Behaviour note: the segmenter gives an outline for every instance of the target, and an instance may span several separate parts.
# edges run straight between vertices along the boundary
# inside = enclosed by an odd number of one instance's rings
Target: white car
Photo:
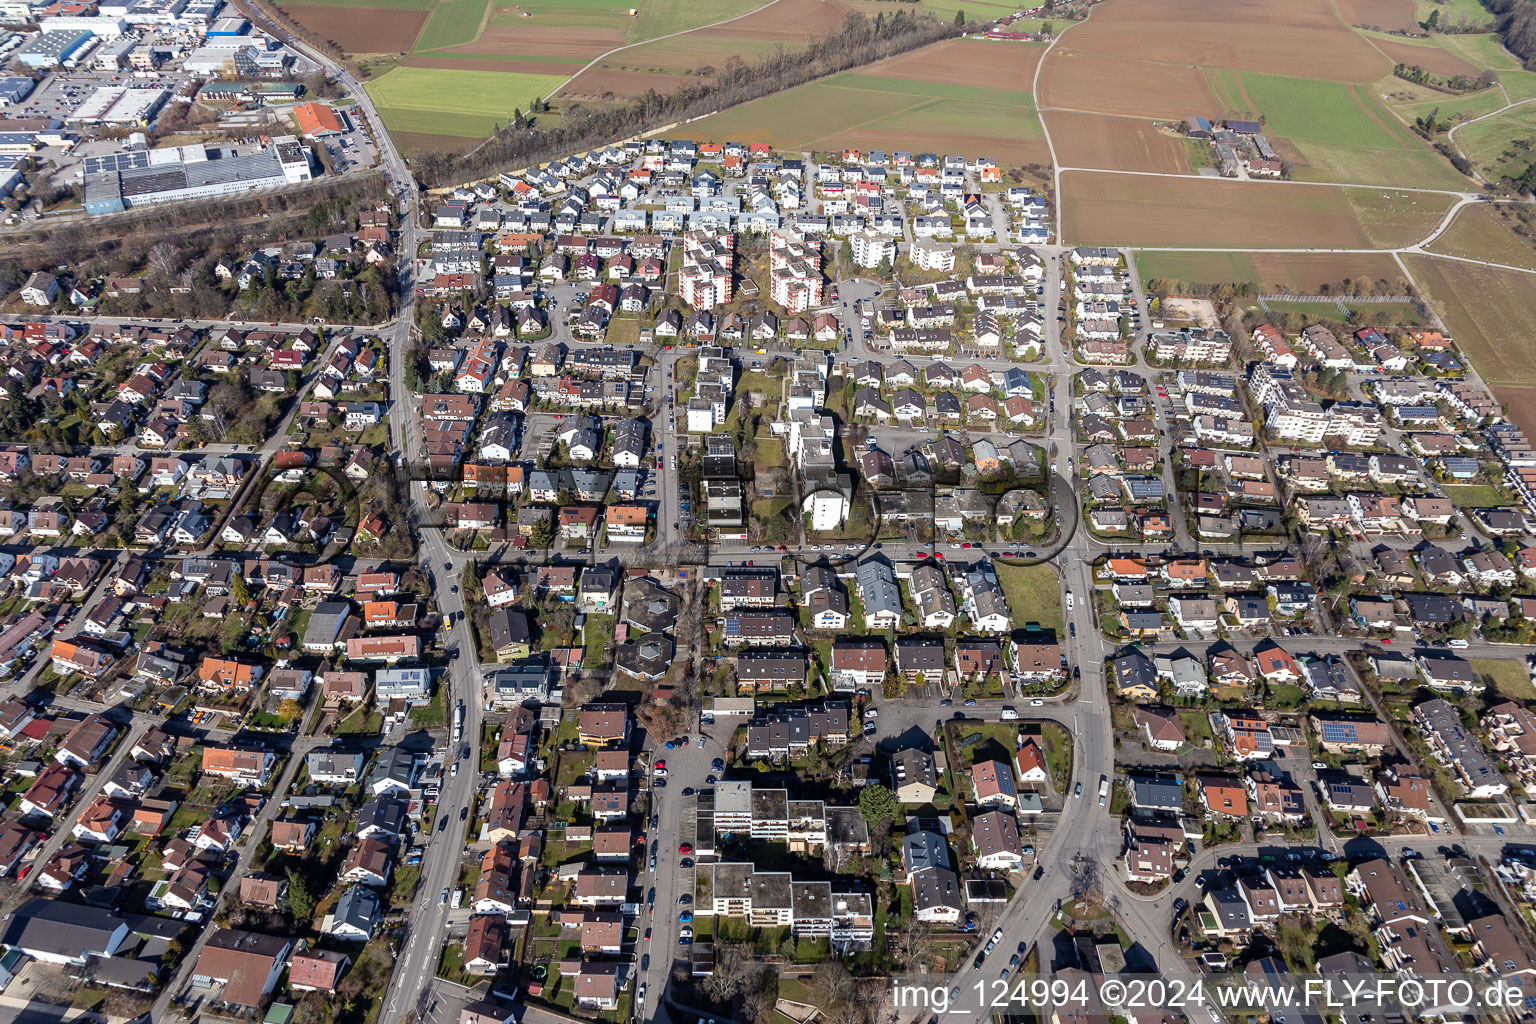
[[[871,707],[864,711],[863,716],[866,720],[878,718],[878,709]]]

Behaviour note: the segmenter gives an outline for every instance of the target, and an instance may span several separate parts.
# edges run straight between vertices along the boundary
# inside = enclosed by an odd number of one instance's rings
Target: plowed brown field
[[[588,61],[607,51],[624,44],[624,33],[616,29],[588,29],[552,26],[491,24],[486,26],[479,38],[471,42],[446,48],[450,52],[461,52],[473,54],[498,53],[521,53],[536,54],[554,60]]]
[[[430,12],[426,11],[371,8],[365,10],[348,6],[283,4],[283,10],[320,37],[342,46],[348,53],[361,54],[396,53],[410,50]]]
[[[1097,6],[1092,16],[1065,36],[1074,51],[1139,59],[1149,54],[1176,54],[1182,63],[1314,78],[1363,82],[1375,81],[1391,71],[1391,63],[1335,15],[1328,0],[1225,0],[1215,5],[1206,0],[1117,0]],[[1055,55],[1046,60],[1047,74]]]
[[[1432,74],[1447,77],[1458,75],[1475,78],[1481,73],[1481,69],[1437,46],[1429,45],[1418,45],[1375,38],[1372,42],[1395,62],[1420,66]]]
[[[1364,277],[1374,280],[1398,281],[1403,278],[1402,270],[1389,254],[1363,253],[1271,253],[1255,252],[1250,255],[1265,287],[1283,285],[1298,294],[1316,293],[1323,285],[1332,286],[1353,278]]]
[[[1113,170],[1150,171],[1180,174],[1190,170],[1185,147],[1181,140],[1160,134],[1149,121],[1134,118],[1053,110],[1045,113],[1058,159],[1063,167],[1089,167]]]
[[[440,68],[535,75],[570,76],[580,69],[581,64],[522,61],[514,62],[487,58],[421,56],[413,56],[403,62],[406,67]]]
[[[1151,246],[1288,247],[1373,247],[1341,188],[1326,186],[1281,185],[1205,177],[1164,177],[1067,172],[1062,174],[1063,244],[1119,244]]]
[[[778,2],[719,27],[697,30],[687,36],[702,38],[772,42],[804,39],[808,35],[826,34],[840,25],[852,8],[836,0],[780,0]]]
[[[1341,17],[1349,24],[1391,32],[1402,31],[1417,33],[1421,31],[1412,0],[1336,0]]]
[[[860,68],[854,74],[1027,92],[1031,91],[1036,67],[1045,50],[1043,45],[956,39],[934,44]]]
[[[1211,116],[1219,106],[1201,69],[1189,66],[1101,55],[1061,49],[1076,38],[1076,29],[1053,50],[1040,76],[1040,93],[1036,102],[1043,107],[1179,120],[1192,115]]]

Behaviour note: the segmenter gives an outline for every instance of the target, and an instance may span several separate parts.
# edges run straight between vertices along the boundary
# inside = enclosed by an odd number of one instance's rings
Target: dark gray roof
[[[107,910],[49,899],[28,899],[10,915],[0,933],[0,945],[29,952],[34,951],[80,959],[90,954],[112,955],[126,937],[127,923]]]

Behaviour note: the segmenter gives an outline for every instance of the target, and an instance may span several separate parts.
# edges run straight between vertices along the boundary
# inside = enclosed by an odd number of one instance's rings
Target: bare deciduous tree
[[[181,251],[175,244],[163,240],[150,248],[147,259],[151,274],[161,280],[171,280],[181,268]]]

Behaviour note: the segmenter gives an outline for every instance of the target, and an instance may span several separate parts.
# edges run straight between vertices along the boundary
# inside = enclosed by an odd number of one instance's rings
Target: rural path
[[[1031,95],[1036,105],[1037,114],[1048,149],[1053,170],[1053,215],[1058,241],[1064,243],[1061,233],[1063,224],[1062,217],[1060,176],[1062,169],[1056,153],[1045,114],[1045,110],[1040,103],[1039,83],[1041,72],[1052,51],[1071,28],[1086,21],[1086,17],[1081,21],[1071,22],[1061,29],[1053,38],[1036,64],[1031,83]],[[1088,16],[1091,17],[1093,8],[1089,7]]]
[[[605,59],[616,53],[631,48],[677,37],[699,31],[721,26],[759,13],[777,4],[781,0],[769,0],[769,2],[744,13],[704,25],[696,26],[659,36],[624,44],[598,55],[544,97],[546,101],[552,98],[566,85]]]
[[[1508,92],[1500,84],[1507,102],[1504,106],[1485,114],[1461,122],[1451,127],[1447,133],[1447,140],[1455,150],[1472,165],[1471,159],[1461,147],[1456,138],[1457,133],[1462,129],[1477,123],[1500,115],[1522,105],[1536,101],[1536,97],[1509,102]],[[1477,180],[1487,182],[1474,163],[1471,171]]]
[[[1263,182],[1264,187],[1280,186],[1342,187],[1446,195],[1471,200],[1484,199],[1484,194],[1480,192],[1426,187],[1397,186],[1366,182],[1308,181],[1288,179],[1276,179]],[[1127,170],[1074,166],[1059,168],[1058,174],[1072,172],[1173,178],[1221,183],[1236,183],[1238,179],[1207,175],[1196,175],[1183,173]]]

